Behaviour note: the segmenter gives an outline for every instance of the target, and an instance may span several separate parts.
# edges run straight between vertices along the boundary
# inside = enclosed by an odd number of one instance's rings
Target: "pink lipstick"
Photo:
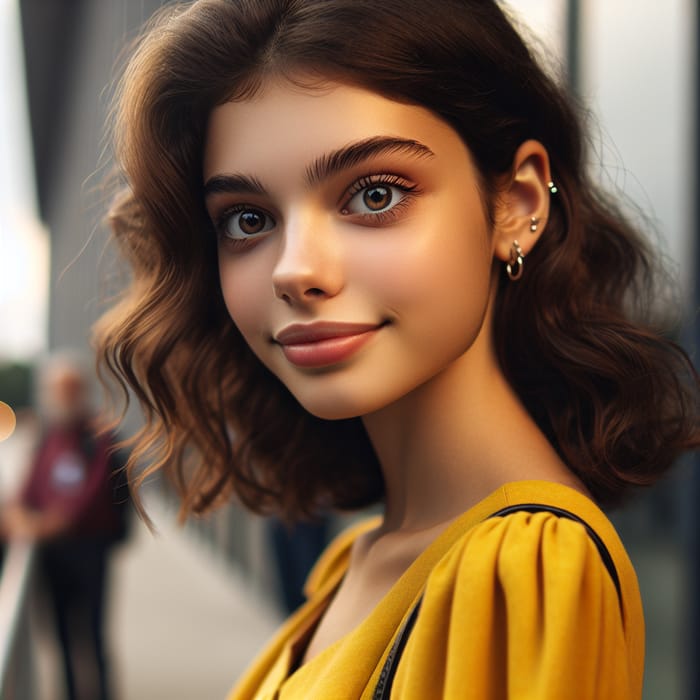
[[[310,324],[293,324],[285,328],[273,338],[281,347],[288,361],[299,367],[321,367],[335,364],[349,358],[371,339],[383,324],[362,324],[331,322],[317,322]]]

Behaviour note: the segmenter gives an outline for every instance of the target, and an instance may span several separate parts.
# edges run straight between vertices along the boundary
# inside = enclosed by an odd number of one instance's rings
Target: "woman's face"
[[[467,352],[481,331],[490,295],[493,246],[471,155],[454,130],[424,108],[399,103],[363,89],[330,82],[325,90],[306,91],[285,82],[271,83],[251,101],[226,103],[213,110],[208,127],[203,165],[207,208],[219,236],[219,273],[224,299],[233,321],[261,361],[283,382],[306,409],[319,417],[333,419],[364,415],[391,404],[435,377]]]

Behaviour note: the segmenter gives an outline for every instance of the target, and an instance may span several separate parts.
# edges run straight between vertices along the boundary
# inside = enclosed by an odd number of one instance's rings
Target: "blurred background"
[[[0,502],[9,503],[22,487],[37,437],[33,372],[47,352],[68,346],[89,356],[89,328],[119,289],[120,277],[102,220],[108,202],[104,187],[111,168],[105,126],[113,81],[127,46],[142,25],[164,2],[153,0],[0,0],[0,400],[13,407],[19,419],[14,434],[0,443]],[[680,308],[668,309],[669,317],[681,319],[676,331],[681,342],[697,357],[700,247],[697,242],[699,2],[690,0],[511,0],[510,7],[541,41],[540,49],[554,66],[562,65],[568,82],[594,116],[592,167],[606,187],[640,205],[658,234],[659,255],[668,256],[680,280]],[[125,700],[204,700],[221,698],[284,615],[285,606],[294,605],[278,576],[279,566],[290,567],[275,556],[275,525],[230,506],[182,528],[175,526],[176,504],[157,483],[146,488],[146,502],[158,532],[154,536],[137,520],[111,555],[105,631],[115,697]],[[689,458],[670,478],[613,515],[639,574],[647,621],[646,700],[700,699],[700,562],[698,465]],[[32,547],[6,546],[0,585],[0,698],[59,699],[61,654],[52,640],[49,617],[35,580]],[[310,533],[297,533],[311,551],[346,523],[335,519]],[[137,425],[138,417],[129,415],[125,432]]]

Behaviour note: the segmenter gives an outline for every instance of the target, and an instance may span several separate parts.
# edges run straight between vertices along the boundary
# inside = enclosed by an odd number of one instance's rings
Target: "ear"
[[[550,192],[548,186],[550,179],[550,167],[548,155],[544,146],[538,141],[528,140],[519,147],[514,157],[511,174],[497,198],[495,206],[495,220],[493,240],[494,254],[499,260],[506,261],[510,258],[513,242],[517,241],[524,255],[528,254],[533,248],[546,226],[549,213]]]

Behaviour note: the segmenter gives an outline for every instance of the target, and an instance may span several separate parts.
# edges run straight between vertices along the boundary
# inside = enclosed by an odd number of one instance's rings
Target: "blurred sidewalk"
[[[152,535],[140,521],[135,521],[131,541],[114,556],[109,629],[111,633],[114,664],[113,676],[120,700],[221,700],[280,622],[278,614],[251,590],[252,586],[231,564],[220,560],[202,543],[174,524],[174,516],[156,503],[148,503],[147,508],[159,532]]]
[[[158,530],[154,535],[136,518],[129,541],[117,549],[112,561],[108,608],[107,641],[111,654],[113,686],[116,700],[222,700],[256,654],[273,633],[281,621],[279,613],[256,593],[255,587],[232,564],[218,559],[206,544],[175,524],[175,515],[153,498],[145,505]],[[47,632],[47,621],[39,607],[35,627],[38,700],[59,700],[61,684],[56,648]]]

